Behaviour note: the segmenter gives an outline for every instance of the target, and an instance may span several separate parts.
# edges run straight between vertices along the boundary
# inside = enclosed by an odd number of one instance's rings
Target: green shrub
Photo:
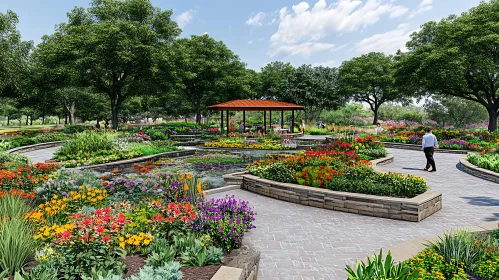
[[[9,141],[3,139],[1,140],[0,141],[0,151],[5,151],[11,148],[11,145]]]
[[[23,165],[30,164],[31,164],[31,159],[27,156],[22,154],[16,153],[14,153],[0,152],[0,165],[7,165],[16,168]]]
[[[101,151],[112,150],[116,148],[115,137],[107,133],[99,133],[92,131],[86,131],[79,133],[75,134],[72,139],[67,141],[63,145],[55,154],[59,156],[63,156],[77,153],[78,152],[88,153]]]
[[[0,223],[0,271],[4,274],[6,270],[8,276],[14,275],[15,272],[20,271],[29,260],[35,255],[36,247],[36,243],[32,235],[32,226],[26,222],[23,217],[12,217]]]
[[[149,266],[144,266],[139,272],[139,274],[125,279],[126,280],[179,280],[183,278],[183,274],[180,270],[181,265],[177,262],[167,262],[163,266],[156,268]],[[101,271],[97,275],[92,278],[84,277],[83,280],[124,280],[120,275],[109,275],[103,276]]]
[[[370,158],[370,160],[375,159],[381,158],[386,156],[387,155],[387,151],[383,148],[384,149],[368,149],[360,150],[357,152],[359,156],[366,156]]]
[[[321,129],[314,127],[313,127],[309,129],[306,129],[306,133],[307,133],[311,135],[330,135],[334,133],[325,129]]]
[[[437,253],[434,248],[428,248],[423,251],[417,255],[409,259],[406,263],[406,265],[410,270],[418,273],[420,278],[417,279],[440,279],[457,280],[468,279],[464,270],[462,264],[458,263],[455,261],[448,263],[444,260],[444,257]]]
[[[463,269],[466,271],[472,271],[478,261],[480,261],[485,252],[482,242],[491,242],[482,239],[477,234],[466,231],[458,231],[456,232],[452,232],[446,233],[434,242],[430,242],[431,247],[434,248],[437,253],[443,257],[446,263],[454,263],[462,264]]]
[[[88,130],[88,127],[85,125],[66,125],[59,131],[70,133],[77,133],[82,132]]]
[[[220,264],[223,259],[223,249],[212,246],[209,247],[200,245],[197,241],[194,246],[187,248],[181,255],[182,259],[182,263],[187,266],[197,266],[199,267],[209,265],[216,265]]]
[[[19,196],[16,196],[6,195],[2,197],[0,197],[0,217],[14,218],[15,217],[21,217],[31,209],[26,205],[26,204],[24,200]]]
[[[275,163],[272,163],[267,167],[261,170],[256,176],[266,179],[285,183],[296,183],[296,179],[294,177],[294,171],[287,166],[286,164],[279,162]]]
[[[371,260],[368,256],[367,263],[361,262],[356,263],[355,270],[348,266],[346,268],[347,274],[349,280],[414,280],[418,279],[417,273],[410,274],[409,268],[403,264],[395,264],[391,256],[391,252],[389,251],[385,259],[383,259],[383,253],[381,249],[378,255],[374,254]]]
[[[498,152],[493,154],[469,154],[467,158],[470,163],[484,169],[490,170],[499,173],[499,156]]]

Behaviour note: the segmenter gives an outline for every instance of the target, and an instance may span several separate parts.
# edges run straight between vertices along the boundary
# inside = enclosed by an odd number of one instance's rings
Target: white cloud
[[[399,17],[405,14],[409,9],[407,7],[401,6],[395,6],[391,9],[390,14],[390,18],[394,18]]]
[[[277,45],[272,47],[269,55],[273,57],[277,56],[300,55],[304,57],[308,57],[314,52],[330,50],[335,46],[332,44],[326,43],[322,43],[304,42],[306,43],[296,44]]]
[[[407,24],[401,24],[394,30],[384,33],[374,35],[368,38],[362,40],[356,44],[356,48],[359,52],[363,53],[374,52],[383,52],[387,54],[392,54],[399,50],[403,51],[407,51],[405,46],[406,42],[410,40],[410,34],[418,30],[411,30]]]
[[[262,12],[260,12],[258,13],[252,17],[249,18],[246,22],[247,25],[257,26],[261,26],[263,25],[263,21],[266,15]]]
[[[209,35],[209,32],[204,32],[203,35]]]
[[[336,62],[338,61],[333,60],[329,60],[327,61],[315,63],[312,64],[313,67],[319,66],[330,67],[336,67],[340,65]]]
[[[432,10],[433,7],[431,5],[433,1],[434,0],[422,0],[416,9],[415,9],[409,14],[408,19],[414,18],[415,16],[424,12]]]
[[[249,44],[253,44],[253,41],[248,41],[247,43]]]
[[[195,13],[195,11],[193,10],[189,10],[182,13],[177,17],[176,18],[177,24],[178,22],[179,27],[183,28],[184,27],[192,20]]]
[[[375,23],[384,15],[389,15],[393,17],[399,16],[406,12],[405,7],[401,6],[397,6],[391,3],[384,3],[380,0],[369,0],[365,1],[357,0],[340,0],[336,3],[328,5],[326,0],[320,0],[311,8],[307,2],[302,2],[294,6],[289,11],[287,7],[282,8],[279,13],[279,27],[277,32],[271,36],[271,41],[274,42],[292,44],[302,41],[317,41],[326,36],[331,32],[349,32],[357,30],[362,27]]]

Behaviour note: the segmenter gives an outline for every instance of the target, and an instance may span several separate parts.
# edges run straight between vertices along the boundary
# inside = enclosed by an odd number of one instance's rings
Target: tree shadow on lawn
[[[478,196],[474,197],[461,197],[467,200],[469,204],[477,206],[499,206],[499,199],[489,197],[481,196]]]

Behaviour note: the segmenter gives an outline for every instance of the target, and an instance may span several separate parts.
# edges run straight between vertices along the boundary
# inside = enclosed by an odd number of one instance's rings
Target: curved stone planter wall
[[[243,189],[266,196],[294,203],[321,208],[364,215],[416,222],[421,221],[435,213],[442,208],[442,196],[441,192],[434,190],[430,190],[413,198],[402,198],[378,196],[334,191],[330,190],[294,184],[282,183],[264,179],[246,173],[235,173],[224,176],[225,184],[236,184],[240,182]],[[373,168],[379,172],[375,166],[389,163],[393,161],[393,156],[391,156],[372,161]]]
[[[227,258],[230,259],[226,266],[222,266],[217,272],[210,280],[256,280],[258,275],[258,270],[260,258],[260,252],[246,245],[239,249],[233,250]]]
[[[422,151],[421,145],[409,144],[398,143],[388,142],[382,142],[386,148],[393,148],[411,150]],[[447,153],[462,154],[466,154],[470,151],[464,150],[459,150],[439,149],[435,149],[435,152],[440,153]]]
[[[84,166],[78,167],[75,169],[86,170],[91,170],[101,172],[110,172],[116,169],[120,170],[122,172],[129,172],[134,170],[133,166],[136,164],[144,163],[148,161],[153,161],[157,160],[161,158],[170,158],[186,156],[195,154],[195,150],[183,150],[181,151],[169,152],[157,154],[149,156],[145,156],[131,159],[113,162],[103,164]]]
[[[37,150],[44,149],[61,146],[63,142],[64,141],[56,141],[54,142],[50,142],[37,144],[24,146],[15,148],[8,150],[7,149],[7,153],[21,153],[33,151]]]
[[[476,166],[470,163],[466,158],[461,158],[460,161],[459,166],[462,171],[474,176],[491,181],[497,183],[499,183],[499,174],[490,170],[484,169]]]

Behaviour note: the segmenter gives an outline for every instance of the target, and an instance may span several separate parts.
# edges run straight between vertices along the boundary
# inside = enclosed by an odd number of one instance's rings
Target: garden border
[[[409,150],[422,151],[422,149],[421,145],[409,144],[400,143],[388,142],[381,142],[385,147],[386,148],[392,148]],[[437,148],[436,150],[435,148],[435,152],[440,153],[445,153],[462,154],[466,154],[471,151],[465,150],[457,150],[443,149]]]
[[[52,142],[49,142],[36,144],[23,146],[7,150],[6,152],[10,154],[11,153],[21,153],[50,148],[61,146],[64,141],[56,141]]]
[[[299,204],[321,208],[364,215],[408,221],[417,222],[421,221],[442,209],[442,194],[440,191],[430,190],[413,198],[401,198],[342,192],[294,184],[282,183],[257,177],[246,173],[239,172],[224,176],[224,181],[228,184],[236,184],[240,183],[242,189],[277,199]],[[388,155],[387,157],[371,161],[375,171],[380,172],[376,167],[378,165],[387,164],[393,161],[393,155]]]
[[[75,169],[80,170],[91,170],[99,172],[110,172],[116,169],[120,170],[120,172],[126,172],[134,170],[133,166],[136,164],[143,163],[149,161],[153,161],[162,158],[171,158],[187,156],[195,154],[196,150],[190,149],[188,150],[184,150],[169,152],[161,153],[148,156],[144,156],[125,160],[117,161],[106,163],[94,165],[76,167]]]
[[[495,183],[499,183],[499,173],[497,173],[493,171],[481,168],[475,165],[474,165],[467,160],[467,158],[461,158],[459,162],[459,169],[464,172],[476,177],[490,181]]]
[[[437,241],[440,235],[432,235],[425,238],[420,238],[406,241],[393,246],[389,248],[382,248],[384,253],[390,251],[394,262],[401,262],[410,259],[418,254],[426,248],[425,244],[431,241]],[[450,231],[460,230],[464,230],[481,234],[486,234],[490,233],[494,230],[499,229],[499,221],[489,222],[481,224],[478,226],[465,227],[453,229],[450,229]],[[447,231],[443,231],[444,234]]]
[[[222,266],[210,280],[256,280],[258,277],[258,272],[261,253],[254,248],[247,245],[245,245],[240,248],[232,251],[230,254],[231,260],[226,266]]]

